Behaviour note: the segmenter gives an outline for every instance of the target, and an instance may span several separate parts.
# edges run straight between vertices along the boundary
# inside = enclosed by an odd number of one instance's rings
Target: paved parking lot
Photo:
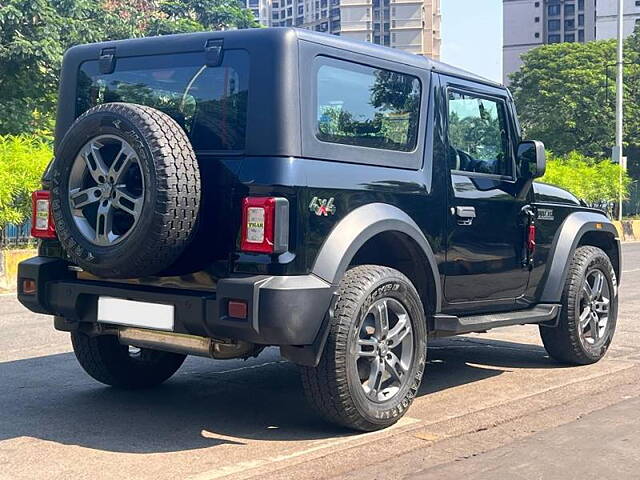
[[[529,326],[430,342],[429,364],[420,394],[406,416],[397,426],[382,432],[358,435],[322,423],[305,404],[295,366],[280,360],[276,349],[266,350],[257,360],[220,362],[191,358],[174,378],[154,391],[122,392],[96,384],[77,365],[66,334],[53,331],[50,318],[28,313],[9,295],[0,298],[0,479],[69,478],[203,479],[265,477],[276,478],[400,478],[405,476],[423,478],[531,478],[530,472],[541,478],[607,478],[626,478],[638,468],[638,430],[628,418],[638,411],[640,394],[640,243],[624,246],[624,269],[618,330],[610,355],[597,365],[567,369],[549,360],[539,340],[536,327]],[[600,425],[619,425],[598,433],[603,438],[600,457],[593,452],[598,438],[588,436]],[[546,469],[537,467],[535,452],[546,450]],[[581,455],[592,464],[588,472],[580,474]],[[552,461],[570,454],[572,462]]]

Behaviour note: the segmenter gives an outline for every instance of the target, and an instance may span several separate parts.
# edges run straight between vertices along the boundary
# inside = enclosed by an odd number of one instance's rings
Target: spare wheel
[[[172,265],[193,238],[199,214],[201,182],[196,156],[184,130],[169,116],[153,108],[134,104],[108,103],[90,109],[74,122],[59,145],[52,171],[52,210],[59,239],[72,261],[87,271],[99,276],[117,278],[141,277],[156,274]]]

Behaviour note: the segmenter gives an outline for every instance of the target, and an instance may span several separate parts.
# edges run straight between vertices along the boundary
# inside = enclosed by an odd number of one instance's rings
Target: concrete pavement
[[[67,335],[54,331],[49,318],[28,313],[12,297],[0,297],[0,479],[41,478],[190,478],[197,479],[265,477],[276,478],[400,478],[405,477],[456,478],[476,472],[497,478],[509,478],[521,472],[528,478],[570,478],[577,470],[570,461],[551,470],[535,471],[528,463],[538,455],[560,459],[565,455],[589,458],[597,445],[583,440],[590,427],[606,422],[619,427],[599,433],[605,440],[607,464],[623,458],[620,468],[640,467],[625,445],[639,446],[633,424],[622,421],[637,409],[640,392],[640,298],[637,285],[640,280],[640,244],[625,244],[619,328],[609,356],[597,365],[566,369],[549,360],[540,344],[536,326],[517,327],[430,343],[428,370],[419,396],[405,418],[395,428],[360,436],[322,423],[306,405],[295,366],[280,360],[275,349],[265,351],[257,360],[220,362],[191,358],[174,378],[158,389],[125,393],[98,385],[81,370],[70,351]],[[626,478],[626,470],[612,470],[599,478]],[[503,459],[499,470],[490,474],[497,457]],[[571,439],[586,450],[571,448]]]
[[[571,480],[631,479],[640,477],[640,415],[640,399],[634,398],[584,416],[573,422],[532,436],[526,439],[469,459],[422,471],[415,475],[414,479],[453,478],[464,478],[468,480],[555,478]]]

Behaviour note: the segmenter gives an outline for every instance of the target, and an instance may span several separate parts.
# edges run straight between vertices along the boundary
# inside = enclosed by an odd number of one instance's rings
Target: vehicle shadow
[[[487,378],[499,375],[507,371],[522,369],[551,369],[566,368],[550,358],[543,346],[511,342],[484,338],[480,336],[460,336],[431,340],[428,349],[428,364],[426,372],[427,376],[423,381],[419,394],[423,395],[440,391],[456,386],[471,383]],[[458,378],[452,379],[453,374]]]
[[[26,436],[113,452],[140,453],[176,452],[229,444],[241,445],[250,440],[286,441],[315,440],[355,434],[322,422],[306,403],[295,365],[280,360],[277,349],[267,349],[257,360],[217,362],[191,357],[176,376],[161,386],[151,390],[124,391],[102,386],[85,375],[77,364],[73,354],[61,354],[0,363],[0,441]],[[541,347],[489,340],[455,339],[435,340],[429,350],[428,376],[419,394],[424,395],[493,377],[513,368],[549,368],[559,366],[549,360]]]

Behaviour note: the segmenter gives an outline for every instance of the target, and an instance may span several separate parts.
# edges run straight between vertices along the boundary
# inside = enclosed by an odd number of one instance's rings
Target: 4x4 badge
[[[334,204],[334,198],[332,197],[328,199],[319,199],[318,197],[314,197],[309,205],[309,209],[313,212],[318,216],[326,216],[335,214],[336,210],[336,206]]]

